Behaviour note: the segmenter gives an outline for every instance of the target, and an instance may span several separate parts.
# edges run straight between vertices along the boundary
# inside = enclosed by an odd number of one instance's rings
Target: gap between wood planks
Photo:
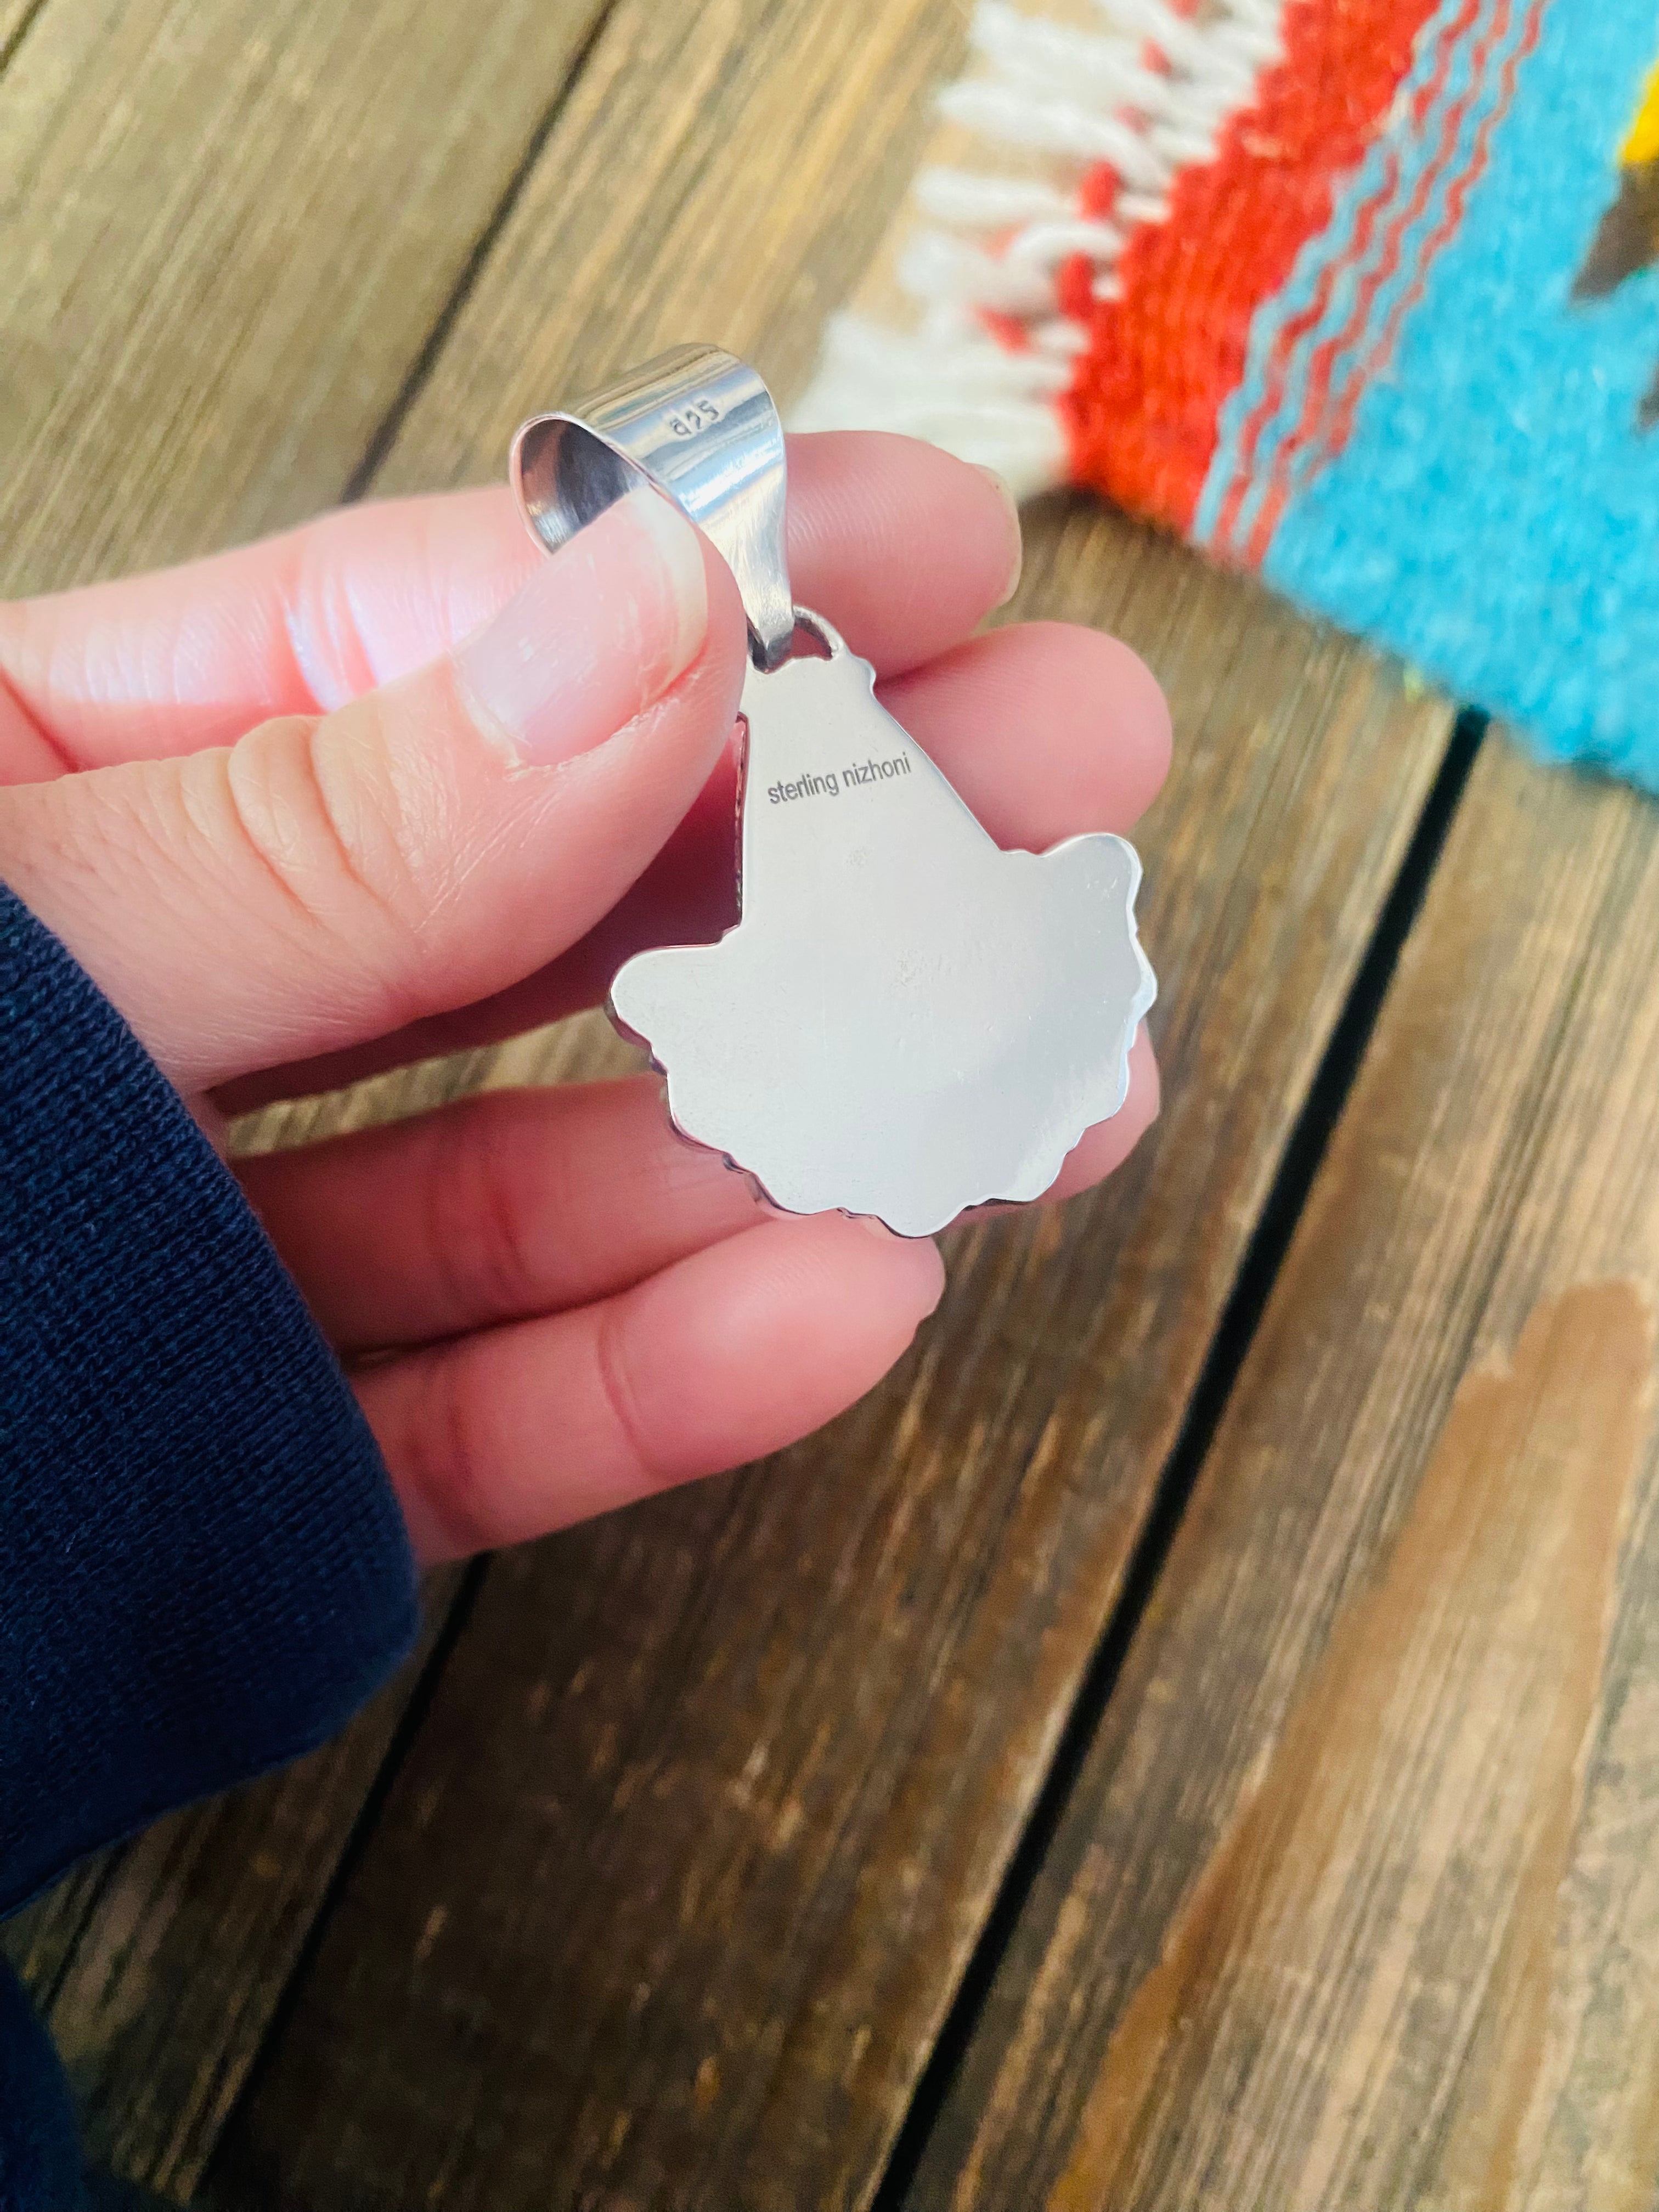
[[[1066,1722],[1048,1769],[929,2057],[870,2203],[870,2212],[902,2212],[929,2138],[980,2022],[987,2000],[1154,1589],[1378,1018],[1402,950],[1416,920],[1489,724],[1485,713],[1462,711],[1361,963],[1286,1144],[1125,1573],[1123,1587]]]
[[[605,0],[573,56],[562,82],[529,136],[520,159],[477,236],[450,293],[414,358],[404,381],[368,441],[342,494],[342,504],[358,501],[371,488],[476,286],[477,282],[561,117],[615,14],[618,0]]]

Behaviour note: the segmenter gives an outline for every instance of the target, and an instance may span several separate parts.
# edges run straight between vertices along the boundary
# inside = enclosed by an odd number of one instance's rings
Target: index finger
[[[231,743],[258,722],[278,714],[330,710],[432,659],[489,619],[539,557],[504,486],[338,509],[284,535],[168,570],[0,606],[0,782],[38,779],[63,770],[177,755]],[[789,440],[788,550],[795,598],[824,615],[882,674],[902,672],[960,641],[1006,592],[1018,568],[1018,530],[1012,507],[996,479],[924,443],[884,434],[846,431]]]

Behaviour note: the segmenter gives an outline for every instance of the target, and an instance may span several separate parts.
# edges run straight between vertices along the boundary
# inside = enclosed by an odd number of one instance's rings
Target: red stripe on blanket
[[[1425,278],[1437,252],[1455,235],[1469,197],[1488,163],[1493,131],[1511,105],[1521,64],[1536,44],[1541,27],[1544,0],[1533,0],[1521,34],[1506,58],[1498,98],[1489,105],[1479,125],[1472,159],[1450,185],[1441,218],[1423,246],[1413,279],[1393,304],[1381,334],[1362,362],[1353,364],[1334,407],[1329,404],[1329,362],[1320,381],[1318,414],[1310,406],[1297,433],[1281,454],[1244,556],[1253,565],[1261,566],[1295,484],[1341,453],[1350,439],[1359,400],[1368,383],[1386,369],[1406,315],[1422,296]],[[1498,35],[1495,28],[1477,58],[1472,73],[1476,87],[1482,82]],[[1331,357],[1350,343],[1370,302],[1369,298],[1358,306],[1349,330],[1331,347]],[[1380,270],[1372,291],[1393,271]],[[1394,240],[1393,264],[1397,265],[1400,239]],[[1507,28],[1507,11],[1503,10],[1503,27]]]
[[[1243,376],[1250,321],[1258,305],[1285,283],[1301,245],[1328,221],[1336,183],[1361,155],[1410,65],[1413,40],[1436,0],[1353,0],[1333,9],[1323,0],[1291,0],[1284,19],[1285,56],[1262,76],[1254,103],[1224,125],[1215,157],[1176,176],[1168,218],[1131,238],[1119,268],[1119,296],[1088,303],[1089,348],[1061,409],[1071,442],[1072,477],[1185,532],[1190,528],[1214,448],[1220,407]],[[1116,179],[1106,167],[1084,186],[1085,205],[1109,201]]]
[[[1391,239],[1385,231],[1385,254],[1397,251],[1403,227],[1425,203],[1439,173],[1432,163],[1423,171],[1411,204],[1402,210],[1397,197],[1400,177],[1398,149],[1389,149],[1383,175],[1366,202],[1349,252],[1328,262],[1309,307],[1288,320],[1279,333],[1265,389],[1242,434],[1235,471],[1218,516],[1212,543],[1218,553],[1231,551],[1241,507],[1253,484],[1261,438],[1283,407],[1290,370],[1303,340],[1326,316],[1338,278],[1357,266],[1363,266],[1383,225],[1394,226]],[[1433,71],[1413,103],[1413,119],[1420,125],[1443,93],[1462,41],[1477,21],[1483,0],[1467,0],[1458,15],[1442,28]],[[1328,341],[1316,357],[1315,381],[1328,375],[1334,353]],[[1252,544],[1252,556],[1258,563],[1266,545]]]

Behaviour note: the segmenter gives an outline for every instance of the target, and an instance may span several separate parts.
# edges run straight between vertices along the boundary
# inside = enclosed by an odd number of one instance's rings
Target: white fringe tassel
[[[1206,0],[1194,15],[1179,15],[1163,0],[1095,0],[1107,27],[1095,33],[1024,14],[1003,0],[978,0],[969,36],[983,69],[939,94],[940,113],[993,144],[1050,154],[1059,166],[1055,184],[965,168],[924,167],[914,185],[914,204],[934,224],[911,237],[896,273],[916,310],[912,328],[900,333],[850,313],[831,319],[816,377],[792,416],[795,428],[866,427],[908,431],[998,470],[1022,498],[1064,480],[1066,444],[1054,402],[1071,384],[1073,356],[1088,346],[1085,325],[1060,313],[1056,283],[1060,265],[1080,252],[1091,262],[1095,297],[1114,298],[1125,243],[1138,229],[1166,219],[1172,181],[1182,167],[1213,158],[1224,122],[1249,100],[1261,70],[1279,57],[1284,0]],[[1105,161],[1117,173],[1119,191],[1108,217],[1087,217],[1077,204],[1081,173]],[[1027,345],[1013,350],[993,339],[981,319],[986,310],[1018,320]]]

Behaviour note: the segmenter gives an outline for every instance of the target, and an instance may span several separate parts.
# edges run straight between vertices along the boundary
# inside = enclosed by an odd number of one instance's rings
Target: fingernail
[[[975,464],[980,471],[995,489],[1005,507],[1011,547],[1010,563],[1003,592],[994,605],[1000,607],[1007,604],[1018,586],[1023,569],[1023,532],[1017,500],[1009,483],[994,468],[984,464]]]
[[[708,604],[702,545],[690,522],[667,498],[641,487],[611,507],[536,568],[512,599],[455,653],[455,679],[480,726],[527,764],[552,765],[592,749],[661,696],[699,654],[707,631]]]

